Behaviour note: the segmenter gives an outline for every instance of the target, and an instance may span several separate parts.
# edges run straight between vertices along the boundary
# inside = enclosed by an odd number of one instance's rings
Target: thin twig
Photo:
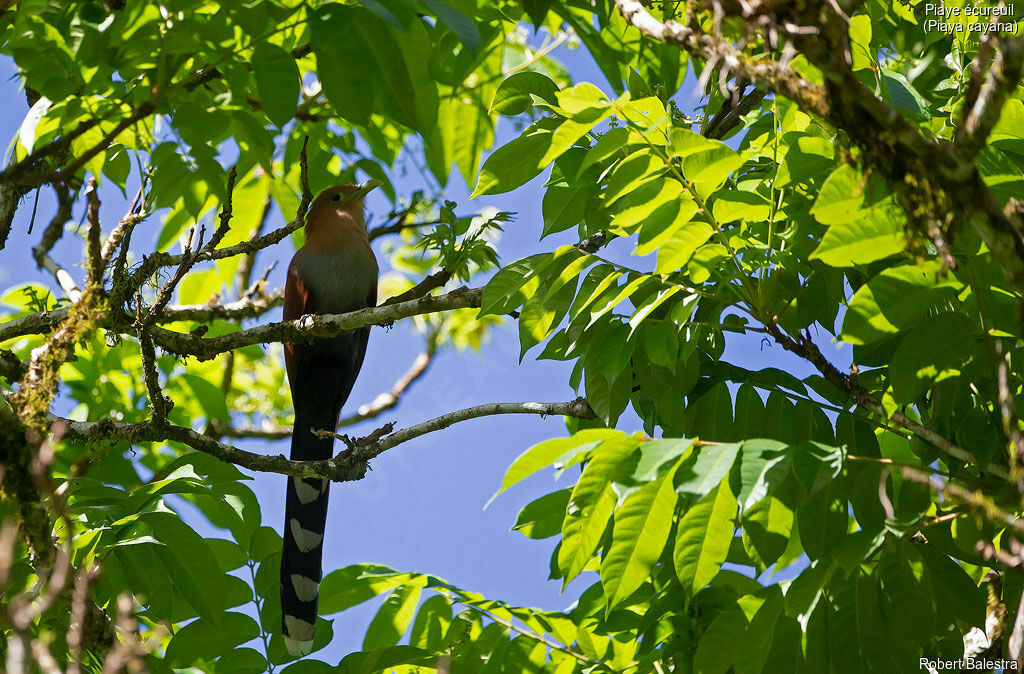
[[[195,236],[195,228],[191,227],[188,232],[181,261],[172,277],[161,287],[153,304],[146,315],[140,320],[139,330],[145,330],[155,323],[156,319],[170,300],[176,286],[194,265],[198,256],[198,252],[202,247],[205,234],[205,226],[201,229],[198,239],[193,246],[193,240]]]
[[[85,193],[87,200],[86,219],[89,224],[87,235],[87,256],[89,273],[88,278],[88,283],[100,283],[102,279],[105,265],[102,257],[100,240],[102,231],[99,215],[100,202],[98,192],[98,187],[95,177],[91,176],[86,183]]]
[[[142,202],[146,180],[143,176],[142,183],[123,217],[104,242],[101,253],[104,266],[108,265],[119,244],[130,236],[130,232],[144,217],[141,212]]]
[[[45,229],[39,243],[33,248],[32,253],[38,267],[46,270],[52,274],[69,299],[76,301],[81,297],[82,291],[69,273],[61,267],[50,257],[49,253],[63,234],[65,223],[71,218],[72,202],[72,190],[70,186],[64,183],[55,183],[53,187],[58,203],[57,211]]]

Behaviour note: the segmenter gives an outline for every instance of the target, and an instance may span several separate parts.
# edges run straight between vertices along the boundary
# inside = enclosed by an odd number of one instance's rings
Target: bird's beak
[[[370,192],[383,184],[382,181],[374,179],[369,179],[359,184],[356,190],[350,195],[346,201],[354,201],[363,198]]]

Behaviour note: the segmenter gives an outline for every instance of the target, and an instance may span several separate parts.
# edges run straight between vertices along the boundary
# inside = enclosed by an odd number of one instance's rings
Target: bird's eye
[[[341,193],[336,193],[331,196],[331,201],[333,202],[337,202],[341,201],[342,197]]]

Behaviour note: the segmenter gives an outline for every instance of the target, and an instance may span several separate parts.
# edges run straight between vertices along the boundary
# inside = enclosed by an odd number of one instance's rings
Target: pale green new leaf
[[[538,175],[547,165],[542,161],[554,141],[552,131],[546,126],[535,124],[527,129],[518,137],[493,152],[484,163],[475,188],[470,198],[488,194],[498,194],[510,191],[521,186]]]
[[[385,601],[369,625],[362,646],[365,651],[395,646],[406,631],[415,613],[421,591],[420,586],[410,585],[405,585],[394,590]]]
[[[728,553],[734,533],[737,508],[737,501],[730,489],[728,481],[723,481],[687,511],[679,520],[673,556],[676,573],[684,588],[691,596],[710,582],[718,572]]]
[[[820,244],[810,256],[834,267],[847,267],[866,264],[894,255],[902,251],[904,246],[902,219],[894,208],[877,206],[865,211],[857,220],[830,225]]]
[[[558,567],[562,571],[565,585],[579,574],[587,563],[607,525],[617,498],[610,486],[626,469],[626,462],[641,442],[633,436],[621,435],[603,442],[594,449],[590,460],[574,488],[567,509],[567,514],[562,526],[562,541],[558,556]]]
[[[674,272],[688,263],[698,248],[706,242],[714,234],[714,229],[705,222],[693,221],[683,225],[674,231],[661,245],[658,251],[658,258],[656,268],[657,273],[664,274]]]
[[[513,115],[522,113],[532,109],[532,96],[537,96],[550,103],[556,103],[555,95],[558,90],[557,84],[548,77],[540,73],[529,71],[524,71],[512,75],[502,81],[495,93],[489,109],[490,114],[498,113],[508,115]]]
[[[568,438],[555,438],[535,445],[516,458],[507,471],[498,490],[488,501],[488,505],[501,493],[511,486],[542,469],[552,465],[555,461],[571,450],[585,446],[592,448],[603,441],[614,438],[626,438],[635,443],[629,436],[613,429],[584,429]]]
[[[674,467],[654,481],[650,482],[631,494],[615,512],[611,545],[602,562],[601,574],[607,609],[611,610],[643,584],[660,556],[670,532],[677,498],[673,488]]]

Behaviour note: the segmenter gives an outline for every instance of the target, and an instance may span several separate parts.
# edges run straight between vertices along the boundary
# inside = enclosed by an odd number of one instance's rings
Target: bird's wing
[[[297,263],[301,250],[293,259],[289,267],[285,286],[283,312],[283,320],[293,320],[312,312],[310,307],[312,298],[310,287],[303,280],[299,272]],[[294,383],[299,354],[303,345],[299,343],[284,342],[284,347],[287,373],[290,382]]]

